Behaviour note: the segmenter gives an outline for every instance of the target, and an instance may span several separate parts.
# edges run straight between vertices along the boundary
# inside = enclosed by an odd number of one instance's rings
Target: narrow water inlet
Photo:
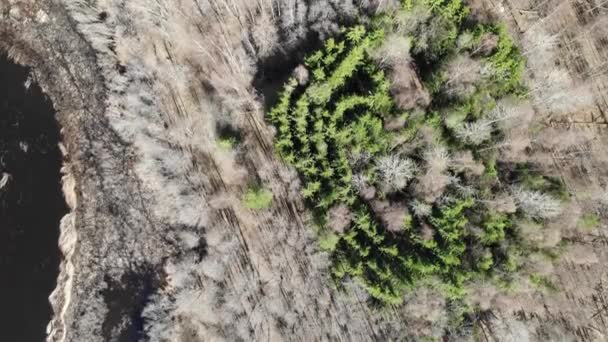
[[[32,78],[28,69],[16,64],[0,53],[0,341],[44,341],[46,328],[52,313],[48,298],[55,286],[59,270],[60,252],[58,245],[60,220],[68,211],[61,189],[61,169],[62,157],[59,147],[60,133],[52,103]]]

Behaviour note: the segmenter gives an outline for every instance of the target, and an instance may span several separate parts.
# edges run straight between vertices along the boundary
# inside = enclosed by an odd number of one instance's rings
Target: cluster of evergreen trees
[[[327,41],[324,48],[306,59],[305,63],[312,75],[310,83],[305,87],[299,86],[295,78],[288,81],[278,103],[270,113],[268,117],[277,128],[278,134],[275,146],[278,153],[285,161],[295,166],[302,176],[304,185],[302,195],[321,210],[326,210],[338,201],[352,205],[357,200],[352,186],[352,172],[348,158],[350,152],[365,152],[375,156],[386,151],[388,144],[388,137],[382,126],[382,116],[389,115],[393,109],[388,83],[384,76],[384,72],[370,63],[367,55],[369,50],[374,48],[383,37],[382,30],[369,31],[361,25],[343,32],[344,38],[338,42],[332,38]],[[368,83],[364,90],[355,83],[363,79]]]
[[[277,130],[275,147],[278,154],[297,169],[303,182],[302,194],[322,226],[331,207],[340,204],[348,205],[353,216],[350,228],[322,244],[333,252],[332,275],[339,285],[346,276],[356,279],[374,299],[387,304],[399,304],[406,290],[431,277],[438,278],[447,297],[458,301],[466,294],[466,282],[472,279],[490,276],[498,266],[510,273],[518,266],[506,251],[504,241],[515,237],[513,222],[514,214],[494,213],[479,199],[492,193],[499,177],[495,154],[482,152],[480,147],[458,139],[453,127],[483,119],[501,97],[521,93],[521,76],[524,61],[503,27],[467,23],[468,9],[458,0],[407,0],[399,12],[380,15],[367,26],[356,26],[343,30],[338,37],[328,39],[323,48],[306,58],[305,65],[312,77],[303,85],[295,77],[289,80],[268,117]],[[363,172],[372,183],[375,179],[374,160],[387,155],[395,137],[411,139],[422,124],[439,131],[437,140],[451,151],[469,149],[486,167],[484,178],[475,185],[479,195],[466,194],[454,187],[448,189],[443,201],[434,203],[429,218],[406,216],[400,232],[388,231],[377,217],[367,200],[363,199],[353,186],[353,164],[350,155],[366,155],[371,161]],[[424,116],[415,118],[397,110],[390,93],[391,84],[370,56],[382,43],[387,33],[397,31],[399,16],[421,6],[432,14],[426,22],[436,21],[442,36],[429,45],[421,38],[423,27],[410,32],[415,61],[437,66],[423,77],[434,98]],[[477,90],[464,98],[446,100],[441,93],[448,81],[441,63],[460,51],[472,51],[488,32],[498,36],[498,42],[492,53],[484,57],[493,70]],[[395,116],[412,117],[405,128],[395,134],[383,130],[384,121]],[[420,226],[424,224],[430,225],[434,233],[431,237],[421,237]],[[482,227],[474,234],[467,226]],[[455,172],[453,178],[467,178]],[[497,133],[492,132],[492,138],[497,139]]]

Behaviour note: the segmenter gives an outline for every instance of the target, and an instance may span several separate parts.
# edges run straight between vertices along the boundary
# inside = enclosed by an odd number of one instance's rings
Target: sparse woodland
[[[62,105],[63,92],[51,93],[69,138],[66,149],[73,159],[66,167],[66,193],[73,212],[63,222],[65,259],[53,305],[55,313],[49,341],[99,341],[129,338],[150,341],[303,341],[320,340],[491,341],[604,340],[608,333],[605,236],[608,214],[606,137],[588,128],[604,125],[608,79],[605,64],[608,49],[596,49],[606,36],[605,2],[510,1],[505,2],[445,0],[141,0],[92,3],[64,0],[66,9],[25,7],[17,14],[40,27],[21,31],[27,39],[60,33],[43,14],[62,13],[72,33],[49,44],[39,39],[32,50],[44,52],[48,44],[58,56],[48,69],[77,91],[66,91],[80,107]],[[89,47],[87,72],[74,72],[63,60],[74,42]],[[129,308],[120,307],[105,297],[113,291],[131,299]],[[84,108],[95,109],[94,115],[74,115]]]

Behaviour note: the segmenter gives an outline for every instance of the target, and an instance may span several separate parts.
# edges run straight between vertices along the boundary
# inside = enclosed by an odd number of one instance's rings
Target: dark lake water
[[[58,248],[59,222],[67,210],[61,190],[60,179],[61,155],[58,144],[60,138],[59,129],[54,117],[54,110],[50,101],[42,92],[36,83],[29,78],[29,70],[14,64],[0,53],[0,341],[15,342],[44,341],[47,323],[52,315],[48,297],[55,286],[59,270],[60,252]]]

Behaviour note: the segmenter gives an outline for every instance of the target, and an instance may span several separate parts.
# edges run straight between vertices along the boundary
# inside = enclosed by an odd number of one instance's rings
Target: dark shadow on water
[[[58,244],[60,218],[68,212],[61,190],[60,179],[61,155],[58,145],[60,138],[59,128],[55,119],[53,106],[35,82],[28,81],[29,69],[14,64],[0,53],[0,184],[5,183],[0,190],[0,341],[43,341],[46,335],[45,330],[52,313],[48,298],[55,286],[59,269],[60,255]]]
[[[102,325],[102,334],[105,341],[127,342],[144,341],[145,339],[143,310],[148,303],[151,295],[157,290],[159,286],[158,271],[146,266],[137,270],[132,270],[124,274],[118,282],[109,277],[104,278],[109,287],[101,292],[107,306],[108,312]]]

